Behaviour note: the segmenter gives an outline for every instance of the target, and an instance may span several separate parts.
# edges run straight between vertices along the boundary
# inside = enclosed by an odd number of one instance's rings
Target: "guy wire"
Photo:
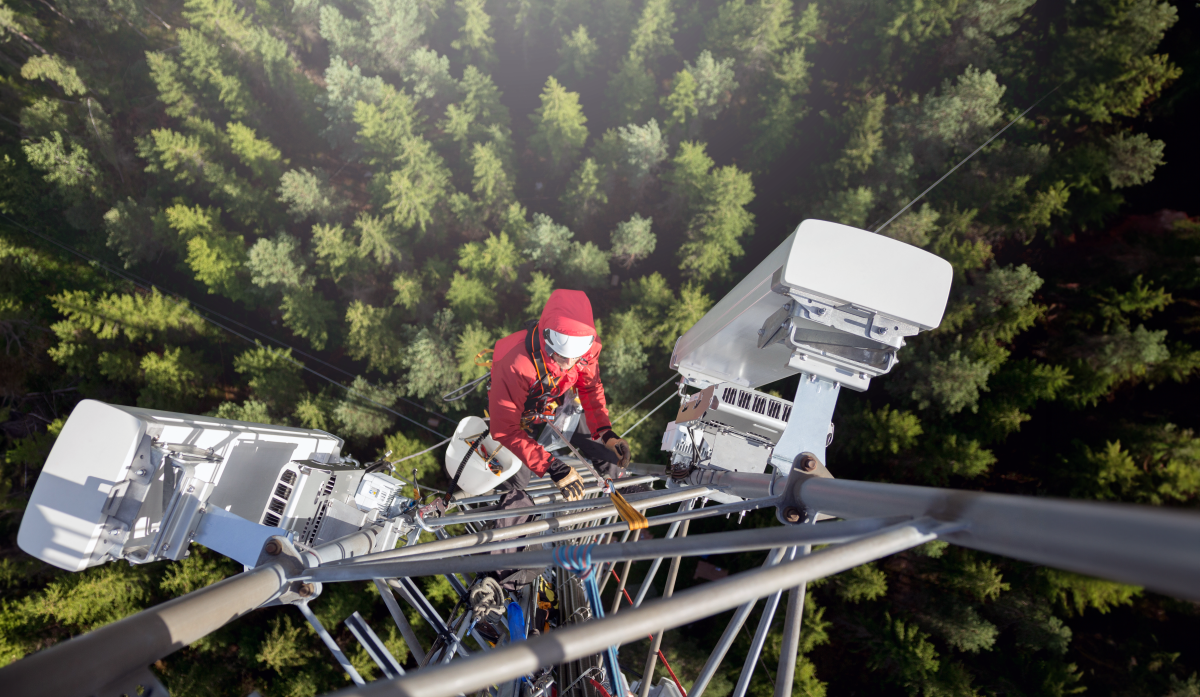
[[[1023,117],[1044,100],[1060,88],[1062,83],[1045,94],[993,135],[975,150],[951,169],[924,191],[913,199],[898,212],[877,228],[874,232],[879,233],[888,225],[911,207],[915,203],[931,191],[955,171],[977,154],[999,136]]]

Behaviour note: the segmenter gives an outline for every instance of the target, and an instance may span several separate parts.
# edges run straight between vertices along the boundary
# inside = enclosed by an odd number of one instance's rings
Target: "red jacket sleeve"
[[[502,360],[493,365],[491,386],[489,393],[490,432],[492,437],[516,456],[537,476],[544,476],[551,458],[548,452],[522,429],[520,423],[529,388],[534,383],[532,362],[522,356],[512,360]],[[529,375],[525,375],[518,364],[522,361],[529,364]]]
[[[598,351],[596,355],[579,372],[576,386],[589,430],[594,438],[598,437],[603,430],[612,428],[610,418],[606,405],[606,400],[603,386],[599,374]]]

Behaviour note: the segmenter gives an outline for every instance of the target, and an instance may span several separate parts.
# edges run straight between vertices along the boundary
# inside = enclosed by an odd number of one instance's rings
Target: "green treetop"
[[[534,122],[536,129],[531,141],[536,150],[551,161],[556,171],[573,161],[587,139],[588,133],[586,126],[587,120],[583,113],[577,93],[567,91],[554,77],[549,77],[541,95],[541,105],[530,118]]]
[[[451,44],[452,48],[462,51],[464,60],[476,65],[489,63],[495,60],[493,48],[495,42],[491,35],[491,19],[484,8],[485,0],[456,0],[455,7],[460,24],[459,35]]]
[[[611,238],[613,258],[619,261],[629,270],[635,262],[647,257],[654,251],[657,239],[651,229],[652,219],[640,217],[637,213],[630,220],[619,223],[613,232]]]

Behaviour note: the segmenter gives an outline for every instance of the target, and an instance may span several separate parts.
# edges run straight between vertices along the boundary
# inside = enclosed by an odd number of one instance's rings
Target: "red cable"
[[[604,688],[603,684],[593,678],[592,679],[589,675],[588,679],[592,685],[595,689],[599,690],[603,697],[611,697],[610,693]]]
[[[687,697],[687,693],[684,689],[681,684],[663,653],[660,649],[657,653],[659,658],[667,669],[672,679],[681,693],[682,697]],[[628,591],[622,587],[621,590],[632,607],[633,601]],[[620,584],[620,578],[613,568],[610,571]],[[653,635],[649,635],[649,639],[653,642]]]

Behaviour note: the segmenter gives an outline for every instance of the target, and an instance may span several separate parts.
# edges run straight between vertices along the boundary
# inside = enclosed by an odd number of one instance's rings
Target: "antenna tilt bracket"
[[[833,475],[829,472],[823,463],[811,452],[801,452],[795,458],[776,508],[777,519],[785,525],[791,525],[803,523],[808,519],[810,513],[805,507],[799,496],[800,488],[805,481],[814,477],[834,479]]]

